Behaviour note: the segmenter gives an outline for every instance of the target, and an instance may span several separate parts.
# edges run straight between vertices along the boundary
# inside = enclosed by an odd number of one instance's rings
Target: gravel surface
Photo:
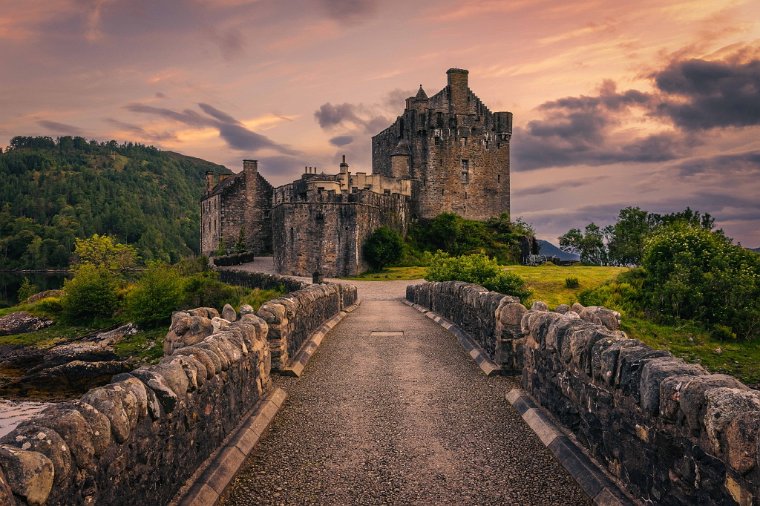
[[[554,505],[591,504],[586,496],[504,398],[505,391],[518,386],[516,378],[485,376],[448,332],[399,300],[409,281],[392,282],[358,282],[363,304],[331,331],[299,379],[276,377],[275,383],[288,391],[288,400],[225,493],[222,504],[519,504]],[[372,337],[371,331],[404,331],[403,337]]]

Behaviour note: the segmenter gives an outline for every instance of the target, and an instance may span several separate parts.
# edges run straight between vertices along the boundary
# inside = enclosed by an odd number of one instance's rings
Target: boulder
[[[562,314],[564,314],[570,311],[570,306],[566,304],[560,304],[555,308],[555,312]]]
[[[530,310],[537,311],[548,311],[548,307],[546,303],[541,301],[535,301],[532,306]]]
[[[25,311],[11,313],[0,318],[0,336],[25,333],[39,330],[47,327],[53,324],[52,320],[47,319],[34,316]]]
[[[222,310],[222,318],[230,322],[233,322],[237,320],[237,315],[233,307],[229,304],[225,304]]]
[[[54,479],[54,468],[50,460],[41,453],[23,450],[7,445],[0,445],[0,469],[4,474],[13,493],[26,501],[29,505],[40,505],[45,503],[51,491]]]
[[[726,450],[728,464],[732,469],[740,474],[745,474],[753,469],[757,465],[758,453],[758,446],[760,446],[760,411],[752,411],[738,414],[729,424],[725,430]]]
[[[244,304],[240,306],[239,311],[241,317],[241,319],[243,315],[250,314],[255,314],[255,311],[252,306],[251,306],[247,304]]]
[[[739,414],[751,411],[760,411],[760,392],[749,390],[736,389],[724,387],[720,387],[705,391],[706,403],[706,411],[704,419],[704,423],[708,439],[715,455],[721,455],[722,446],[721,439],[726,428]]]
[[[164,354],[169,355],[177,349],[199,343],[208,336],[212,334],[214,329],[211,319],[203,316],[198,316],[188,315],[181,313],[176,313],[173,317],[169,331],[166,336],[164,342]]]
[[[52,290],[47,290],[34,294],[27,298],[24,302],[29,303],[35,302],[41,300],[45,298],[49,298],[53,297],[58,298],[62,297],[64,295],[64,291],[61,289],[56,289]]]

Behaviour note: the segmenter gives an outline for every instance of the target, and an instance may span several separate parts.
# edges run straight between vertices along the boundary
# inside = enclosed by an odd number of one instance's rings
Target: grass
[[[389,267],[379,272],[367,272],[357,276],[342,278],[343,279],[352,280],[375,281],[404,280],[412,280],[423,279],[427,271],[427,268],[422,266],[412,266],[410,267]]]
[[[560,304],[572,304],[578,301],[579,294],[584,290],[594,288],[613,278],[628,268],[622,267],[590,266],[558,266],[548,263],[537,267],[517,265],[506,266],[507,271],[516,274],[525,280],[527,286],[533,293],[529,299],[529,304],[535,301],[543,301],[553,308]],[[567,288],[566,283],[566,278],[577,278],[578,286],[574,288]]]
[[[711,337],[707,331],[695,322],[685,321],[674,324],[659,324],[643,318],[624,316],[621,322],[622,329],[631,337],[639,340],[656,349],[667,350],[688,362],[702,364],[709,372],[729,374],[750,385],[760,384],[760,339],[749,341],[722,341]]]

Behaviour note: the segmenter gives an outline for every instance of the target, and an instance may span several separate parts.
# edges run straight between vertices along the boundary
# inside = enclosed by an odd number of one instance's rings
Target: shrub
[[[646,281],[643,286],[644,302],[650,310],[672,317],[697,320],[707,324],[726,326],[739,337],[747,339],[757,336],[760,328],[760,308],[756,305],[760,297],[760,256],[732,243],[721,231],[714,232],[700,226],[678,222],[672,225],[659,228],[646,242],[642,263],[647,273]],[[725,335],[730,333],[724,329],[715,332]]]
[[[443,281],[456,280],[479,284],[490,290],[518,297],[524,302],[531,294],[520,277],[512,273],[507,272],[493,259],[481,254],[475,254],[457,257],[451,257],[446,253],[438,251],[433,257],[427,272],[425,279],[429,281]]]
[[[126,300],[126,307],[129,317],[139,323],[150,324],[155,324],[168,321],[172,313],[182,305],[185,299],[182,278],[176,270],[162,263],[156,262],[149,265],[132,289],[128,292]]]
[[[118,297],[119,281],[118,277],[108,269],[90,264],[83,264],[76,269],[74,277],[64,282],[64,295],[61,300],[62,316],[71,323],[81,320],[92,320],[98,318],[110,318],[118,308],[119,301]]]
[[[222,308],[224,304],[229,303],[234,306],[238,304],[241,296],[246,293],[246,289],[242,287],[232,286],[221,282],[217,279],[218,274],[212,271],[195,275],[186,279],[184,288],[185,296],[184,304],[189,307],[213,307],[218,309]]]
[[[81,265],[90,264],[99,268],[103,268],[111,270],[124,270],[132,268],[137,264],[138,258],[137,250],[134,246],[122,244],[109,236],[95,234],[88,238],[75,240],[75,244],[74,257],[76,265]]]
[[[572,289],[577,288],[580,286],[578,278],[574,277],[569,277],[565,279],[565,284],[566,288]]]
[[[31,296],[39,292],[38,286],[30,282],[30,280],[25,276],[18,290],[17,295],[19,302],[23,302],[27,300]]]
[[[402,237],[395,231],[387,227],[380,227],[370,234],[363,246],[363,254],[365,259],[373,270],[380,271],[385,267],[401,260],[404,246]]]

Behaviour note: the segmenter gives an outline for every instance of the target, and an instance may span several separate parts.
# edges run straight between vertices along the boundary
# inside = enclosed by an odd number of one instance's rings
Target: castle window
[[[439,128],[443,128],[444,124],[443,117],[443,113],[441,112],[437,112],[436,115],[436,126]]]
[[[437,146],[441,144],[441,137],[437,136],[435,138],[435,145]]]
[[[469,183],[469,160],[465,159],[461,159],[461,182],[464,183]]]
[[[500,183],[501,177],[501,176],[499,173],[497,176],[497,183]]]

